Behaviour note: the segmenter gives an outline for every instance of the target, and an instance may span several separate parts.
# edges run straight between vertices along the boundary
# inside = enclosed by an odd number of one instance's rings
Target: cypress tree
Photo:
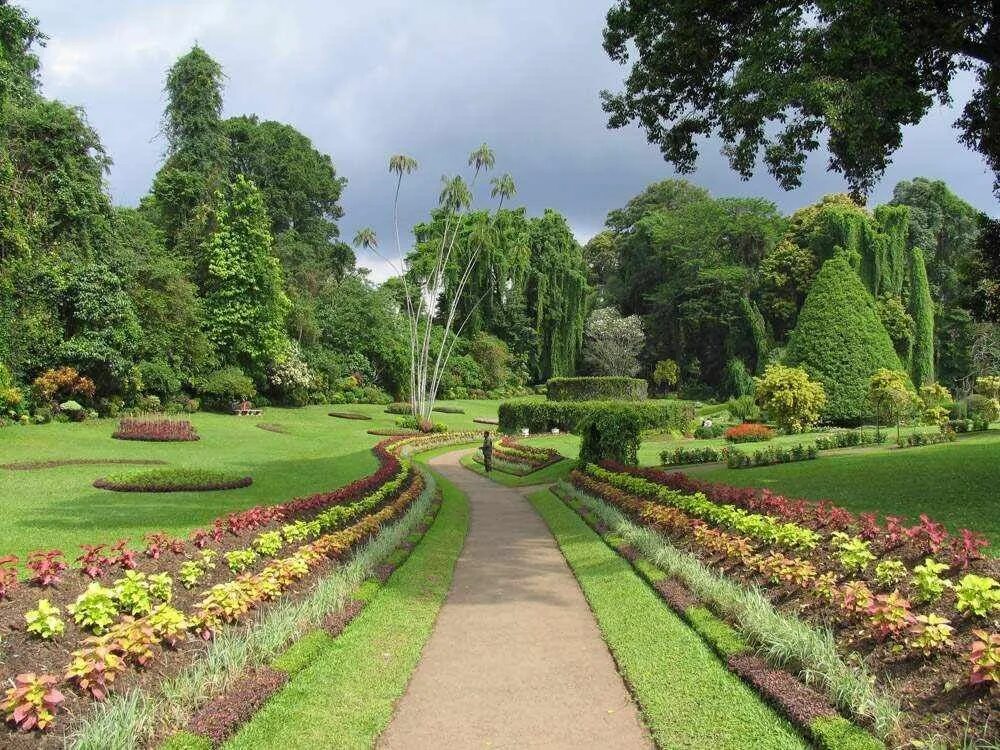
[[[270,224],[261,194],[252,181],[240,175],[230,187],[227,195],[219,194],[217,229],[208,241],[205,309],[207,332],[225,365],[237,365],[258,379],[262,377],[265,367],[281,355],[287,345],[284,328],[289,302],[284,292],[280,264],[271,252]]]
[[[914,321],[914,336],[910,374],[913,382],[917,387],[934,382],[934,323],[933,306],[923,254],[919,248],[913,248],[910,257],[910,313]]]
[[[841,250],[824,263],[804,303],[786,351],[786,363],[803,367],[811,377],[822,382],[828,397],[822,416],[827,421],[854,424],[868,415],[867,390],[869,378],[880,368],[903,370],[888,334],[880,321],[874,300],[849,262],[846,253]]]

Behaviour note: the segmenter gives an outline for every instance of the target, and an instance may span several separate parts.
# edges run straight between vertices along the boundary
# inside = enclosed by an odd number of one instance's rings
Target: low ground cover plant
[[[198,433],[190,421],[155,417],[127,417],[120,420],[117,428],[112,437],[117,439],[159,442],[173,442],[194,441],[199,439]]]
[[[209,491],[241,488],[252,484],[252,478],[235,473],[192,468],[166,467],[111,475],[97,479],[93,484],[97,488],[121,492],[164,492]]]
[[[985,727],[984,717],[996,710],[996,696],[979,688],[953,694],[953,685],[983,686],[972,652],[981,657],[994,634],[1000,607],[1000,589],[993,562],[982,558],[985,539],[967,529],[953,536],[927,515],[911,526],[892,516],[882,520],[869,513],[855,514],[824,501],[790,499],[765,491],[701,482],[681,474],[609,464],[602,466],[587,465],[569,475],[574,490],[607,503],[696,556],[705,564],[741,584],[754,585],[785,610],[832,630],[838,652],[847,660],[860,657],[873,666],[880,690],[903,696],[917,691],[928,698],[903,714],[903,735],[893,737],[894,742],[941,734],[959,737],[971,726]],[[902,658],[907,664],[905,675],[896,666]],[[986,639],[972,634],[985,627]]]

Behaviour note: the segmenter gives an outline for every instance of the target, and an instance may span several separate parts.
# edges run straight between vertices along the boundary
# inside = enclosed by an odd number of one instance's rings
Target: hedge
[[[729,452],[726,459],[728,468],[733,469],[748,468],[817,459],[818,451],[815,445],[799,444],[791,447],[771,446],[751,453],[747,452],[733,451]]]
[[[519,400],[501,402],[498,411],[500,431],[510,434],[518,432],[523,428],[528,428],[531,433],[549,432],[553,428],[575,433],[582,419],[601,413],[621,413],[626,410],[636,415],[643,429],[657,429],[685,431],[694,415],[691,403],[673,400],[636,402],[608,401],[574,401],[562,402],[556,401],[534,402]]]
[[[648,383],[642,379],[608,376],[593,376],[591,377],[563,377],[550,379],[547,383],[547,398],[552,401],[584,401],[603,400],[642,401],[647,399]]]

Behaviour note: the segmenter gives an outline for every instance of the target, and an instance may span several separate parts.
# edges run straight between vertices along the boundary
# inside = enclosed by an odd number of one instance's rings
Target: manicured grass
[[[1000,555],[1000,512],[996,509],[1000,486],[1000,434],[993,432],[963,436],[955,443],[898,450],[846,451],[837,455],[821,455],[818,460],[735,471],[715,468],[691,472],[699,478],[741,486],[759,486],[788,496],[831,500],[853,511],[872,511],[915,519],[924,512],[955,530],[964,527],[980,531],[990,537],[993,555]]]
[[[762,702],[758,695],[728,671],[704,642],[666,606],[625,560],[612,550],[571,510],[548,490],[531,495],[530,501],[548,525],[579,582],[620,669],[635,694],[657,746],[667,748],[701,748],[716,750],[751,748],[805,748],[809,746],[788,723]]]
[[[154,443],[111,439],[117,420],[0,428],[0,463],[76,459],[159,459],[171,466],[210,470],[253,477],[252,486],[221,492],[134,493],[122,494],[93,488],[93,480],[122,469],[106,465],[66,466],[25,471],[0,469],[0,556],[10,553],[23,556],[33,548],[62,548],[70,559],[78,555],[77,544],[111,542],[126,536],[137,538],[149,530],[182,535],[230,511],[277,502],[335,488],[374,470],[376,462],[369,449],[382,438],[366,434],[366,429],[394,427],[396,416],[385,414],[383,405],[350,405],[343,408],[372,416],[370,421],[332,419],[327,415],[331,406],[314,406],[297,409],[265,408],[263,418],[204,413],[183,416],[193,423],[202,439],[196,442]],[[467,413],[435,415],[453,429],[481,429],[471,421],[474,417],[496,416],[497,401],[455,401],[448,404],[463,408]],[[286,429],[287,434],[278,434],[256,427],[262,419]]]
[[[358,617],[252,719],[225,747],[229,750],[304,748],[370,748],[391,719],[395,701],[404,691],[449,588],[456,559],[461,550],[468,527],[469,508],[465,496],[440,476],[436,477],[444,493],[444,502],[433,525],[408,559],[379,590]]]
[[[510,487],[520,487],[552,483],[566,476],[577,463],[575,459],[566,459],[523,476],[518,476],[494,469],[488,476],[482,465],[474,460],[471,454],[461,458],[461,464],[465,467],[502,485]]]

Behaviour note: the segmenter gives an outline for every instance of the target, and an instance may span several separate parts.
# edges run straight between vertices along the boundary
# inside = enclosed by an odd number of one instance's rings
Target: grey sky
[[[348,240],[359,227],[373,225],[385,246],[391,237],[391,180],[385,169],[388,155],[404,151],[419,160],[421,169],[403,187],[402,230],[424,218],[437,197],[440,175],[464,168],[468,152],[484,140],[496,150],[498,171],[511,171],[520,187],[517,201],[534,214],[549,206],[565,213],[581,242],[601,228],[605,215],[651,182],[674,174],[637,129],[608,130],[597,92],[619,86],[626,70],[608,60],[601,46],[602,18],[613,0],[368,0],[364,2],[298,0],[21,0],[51,38],[42,53],[45,94],[83,107],[115,162],[108,182],[116,202],[133,205],[145,193],[162,156],[163,144],[157,137],[164,71],[197,40],[226,71],[225,114],[249,113],[292,124],[332,157],[339,173],[348,178],[341,231]],[[906,133],[903,147],[870,201],[887,201],[895,182],[921,175],[946,180],[957,193],[983,211],[999,213],[984,162],[955,141],[956,110],[939,109]],[[745,183],[729,170],[715,143],[708,142],[692,180],[720,195],[762,195],[789,211],[845,187],[841,177],[827,172],[825,155],[812,156],[803,188],[784,193],[765,172]],[[952,90],[959,108],[968,96],[972,81],[963,77]],[[381,278],[386,271],[376,259],[358,258]]]

